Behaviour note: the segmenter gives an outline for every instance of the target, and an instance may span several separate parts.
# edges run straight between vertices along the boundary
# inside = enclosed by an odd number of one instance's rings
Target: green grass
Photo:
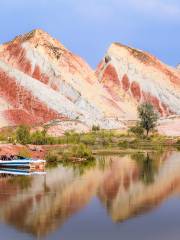
[[[92,151],[89,147],[81,143],[82,144],[70,146],[64,149],[62,149],[50,150],[45,157],[48,163],[66,162],[76,162],[83,161],[81,162],[87,161],[91,161],[95,159]]]
[[[46,129],[42,131],[36,131],[32,133],[29,128],[25,128],[26,130],[24,132],[24,127],[20,126],[16,130],[9,128],[3,129],[0,133],[0,140],[7,142],[17,142],[25,144],[46,145],[46,144],[51,145],[58,145],[67,144],[68,146],[73,145],[78,145],[83,144],[87,146],[92,149],[100,149],[104,148],[109,149],[115,148],[124,149],[131,149],[129,148],[135,149],[139,148],[140,149],[159,149],[163,148],[167,146],[174,146],[180,149],[180,139],[176,138],[170,138],[154,133],[148,137],[135,134],[131,131],[127,131],[127,133],[122,133],[118,131],[114,130],[97,130],[91,131],[87,133],[78,133],[71,131],[65,132],[65,136],[56,137],[52,137],[48,135]],[[53,160],[53,158],[58,158],[56,153],[52,156],[47,156],[48,160],[50,158],[52,162],[58,160]],[[26,132],[26,134],[23,133]]]

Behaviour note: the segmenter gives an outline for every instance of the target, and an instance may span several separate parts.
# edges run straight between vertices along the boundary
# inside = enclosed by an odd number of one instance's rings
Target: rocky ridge
[[[63,128],[67,123],[75,128],[90,129],[93,124],[108,129],[126,128],[127,120],[137,120],[137,106],[143,102],[151,102],[157,110],[162,118],[163,126],[170,126],[171,118],[176,119],[176,126],[180,126],[179,122],[180,110],[180,73],[178,69],[166,65],[150,54],[118,43],[113,43],[110,47],[95,71],[82,59],[68,50],[58,41],[42,30],[35,30],[31,32],[17,37],[11,41],[0,46],[0,126],[15,125],[23,123],[33,125],[41,125],[50,121],[57,120]],[[160,129],[164,132],[165,127]],[[168,119],[168,123],[164,120]]]

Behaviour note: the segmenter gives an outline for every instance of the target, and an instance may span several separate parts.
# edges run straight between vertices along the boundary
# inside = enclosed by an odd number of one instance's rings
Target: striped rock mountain
[[[17,37],[11,41],[0,46],[0,127],[10,125],[16,125],[22,123],[38,126],[47,122],[54,123],[52,130],[53,133],[62,132],[63,128],[67,130],[73,128],[85,131],[89,129],[93,124],[98,125],[102,128],[125,128],[127,120],[137,120],[137,107],[139,103],[146,102],[151,102],[160,114],[164,121],[160,125],[159,130],[163,133],[171,135],[171,126],[174,125],[173,133],[180,134],[180,74],[179,67],[175,68],[170,67],[164,64],[148,53],[119,44],[113,43],[108,50],[104,58],[99,65],[96,71],[93,71],[84,60],[71,52],[60,43],[45,32],[41,30],[35,30],[31,32]],[[178,127],[179,133],[176,132]]]
[[[180,115],[180,73],[178,68],[173,68],[166,65],[153,56],[148,53],[122,45],[118,43],[113,43],[108,50],[104,58],[99,65],[96,72],[99,81],[108,91],[114,100],[126,106],[125,118],[130,119],[136,119],[137,111],[137,104],[144,102],[151,102],[163,118],[164,117],[172,115]]]
[[[99,83],[93,70],[78,56],[72,53],[59,42],[51,37],[45,32],[41,30],[35,30],[27,34],[17,37],[13,40],[0,46],[0,125],[5,126],[11,124],[18,124],[22,123],[31,124],[39,124],[57,119],[65,121],[74,121],[90,127],[94,124],[97,124],[104,128],[115,128],[122,127],[124,124],[116,119],[123,113],[120,107],[104,87],[103,85]]]

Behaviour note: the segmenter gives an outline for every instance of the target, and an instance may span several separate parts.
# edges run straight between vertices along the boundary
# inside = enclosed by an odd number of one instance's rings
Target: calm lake
[[[126,154],[107,156],[98,156],[96,161],[88,164],[60,165],[56,167],[47,169],[46,175],[19,176],[14,176],[4,173],[0,174],[0,239],[5,240],[30,240],[34,239],[57,240],[132,240],[159,240],[180,239],[180,152],[174,151],[168,151],[161,153],[158,152]]]

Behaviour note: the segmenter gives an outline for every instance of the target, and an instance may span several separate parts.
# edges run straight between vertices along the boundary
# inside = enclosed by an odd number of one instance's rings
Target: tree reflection
[[[158,167],[155,161],[157,161],[156,160],[152,158],[148,152],[146,153],[142,153],[140,152],[133,155],[132,156],[132,157],[137,163],[139,167],[140,171],[141,180],[142,180],[144,184],[148,185],[153,183],[154,181],[155,174],[157,173]]]

